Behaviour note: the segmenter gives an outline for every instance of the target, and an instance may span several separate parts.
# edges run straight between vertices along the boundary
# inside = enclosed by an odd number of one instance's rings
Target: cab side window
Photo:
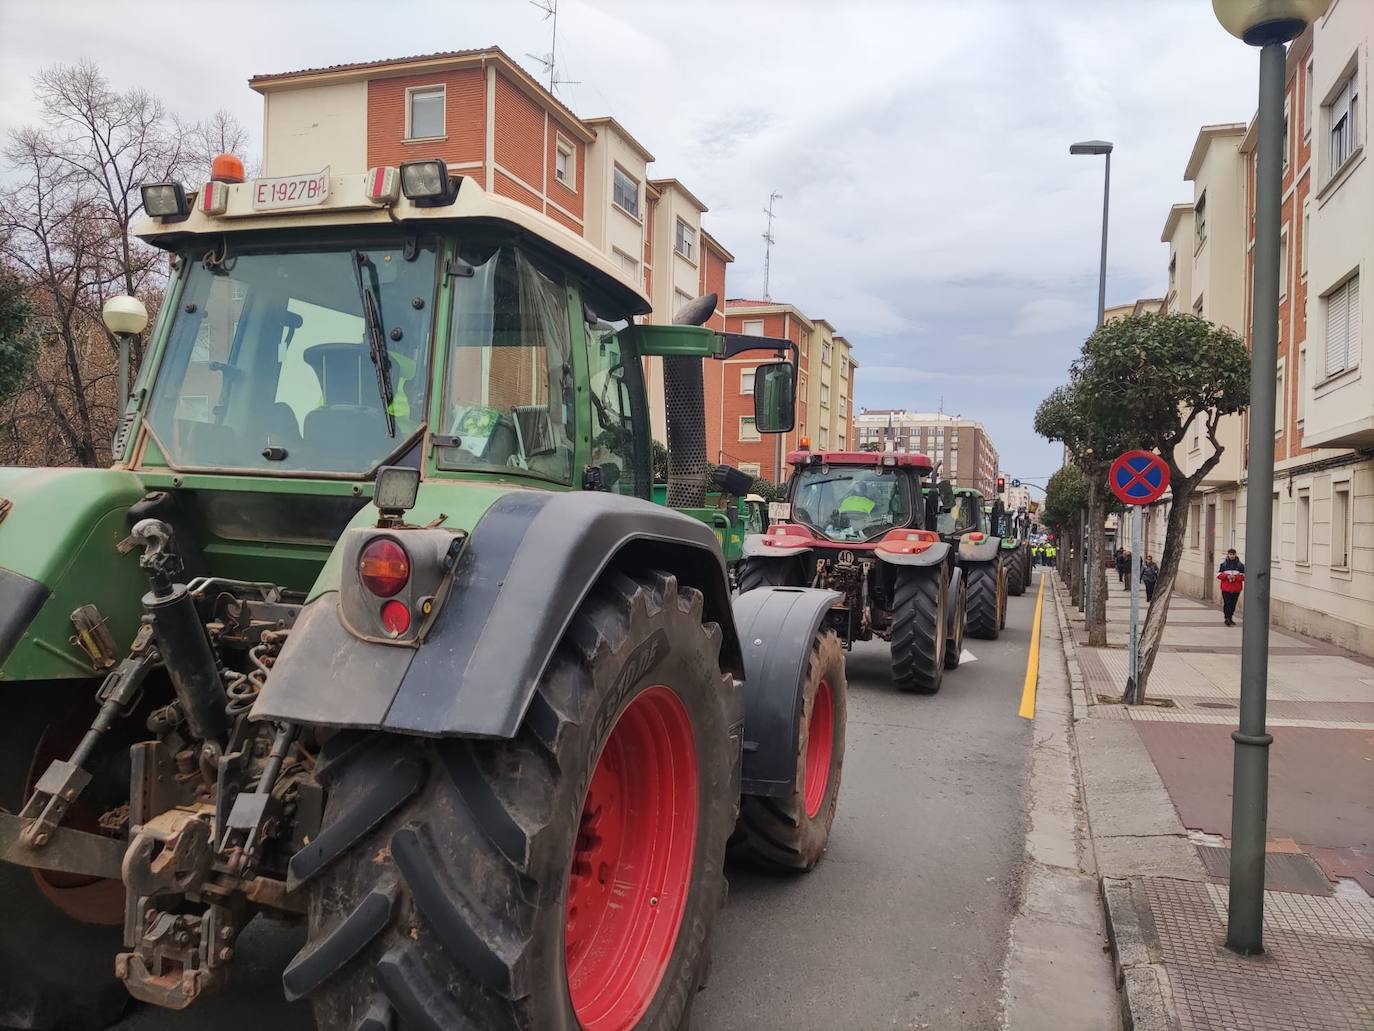
[[[646,414],[635,411],[643,402],[644,392],[640,362],[636,356],[625,353],[616,334],[625,323],[587,323],[588,372],[591,401],[591,465],[601,469],[603,482],[609,491],[648,499],[650,495],[650,447]]]

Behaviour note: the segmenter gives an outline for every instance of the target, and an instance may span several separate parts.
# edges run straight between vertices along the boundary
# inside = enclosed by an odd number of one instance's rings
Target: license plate
[[[330,186],[330,170],[328,166],[318,173],[259,179],[253,181],[252,208],[257,211],[319,206],[328,198]]]
[[[768,510],[770,520],[785,521],[791,519],[791,507],[790,503],[782,502],[769,502]]]

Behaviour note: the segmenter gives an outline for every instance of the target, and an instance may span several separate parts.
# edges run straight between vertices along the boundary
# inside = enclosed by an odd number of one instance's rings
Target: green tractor
[[[1002,551],[1002,559],[1006,569],[1008,596],[1021,596],[1030,585],[1032,578],[1032,564],[1028,540],[1029,524],[1023,513],[1016,512],[1002,507],[1000,501],[985,505],[984,511],[993,535],[999,537]]]
[[[944,499],[936,519],[936,531],[955,551],[958,568],[962,570],[967,591],[966,632],[970,637],[995,640],[1005,626],[1008,589],[1008,571],[1003,559],[1001,541],[992,529],[993,521],[985,510],[983,495],[976,489],[941,485],[944,489]],[[994,518],[1000,519],[1001,500],[992,504]],[[938,488],[930,487],[927,494],[938,493]]]
[[[189,197],[178,183],[147,186],[137,236],[170,255],[172,278],[119,425],[111,469],[0,469],[0,898],[0,1027],[98,1028],[117,1018],[129,997],[180,1010],[225,982],[255,915],[303,923],[307,941],[281,977],[286,997],[309,1000],[319,1028],[667,1029],[682,1026],[707,969],[710,932],[725,895],[725,852],[774,869],[807,870],[822,856],[834,817],[844,751],[846,682],[842,646],[822,624],[836,596],[823,590],[755,591],[732,602],[719,540],[697,513],[707,508],[701,362],[763,347],[784,355],[756,372],[755,416],[763,432],[791,427],[797,358],[789,343],[701,329],[715,299],[698,299],[670,326],[634,325],[650,302],[601,252],[536,213],[426,161],[355,174],[209,183]],[[670,469],[666,507],[651,503],[651,438],[642,357],[666,359]],[[113,333],[141,332],[140,304],[124,297],[106,309]]]

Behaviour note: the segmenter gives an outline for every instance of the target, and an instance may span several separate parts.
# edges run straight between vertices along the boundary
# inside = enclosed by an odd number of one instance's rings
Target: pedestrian
[[[1057,556],[1057,547],[1051,544],[1046,547],[1047,559],[1047,563],[1050,567],[1054,567],[1056,563],[1055,560]]]
[[[1140,578],[1145,590],[1147,603],[1152,601],[1159,573],[1158,567],[1152,555],[1147,553],[1141,567]]]
[[[1127,593],[1130,593],[1132,589],[1132,553],[1128,550],[1123,553],[1122,559],[1123,565],[1123,585]]]
[[[1221,582],[1224,622],[1226,626],[1234,626],[1234,615],[1243,586],[1245,569],[1243,562],[1239,558],[1236,549],[1232,548],[1227,551],[1226,558],[1220,563],[1217,579]]]
[[[1118,577],[1119,583],[1124,584],[1126,573],[1126,567],[1123,561],[1125,550],[1124,548],[1119,548],[1115,550],[1114,558],[1114,562]]]

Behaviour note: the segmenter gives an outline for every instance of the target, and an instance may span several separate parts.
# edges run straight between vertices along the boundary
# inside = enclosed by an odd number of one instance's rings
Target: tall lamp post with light
[[[1105,320],[1105,300],[1108,236],[1110,184],[1110,159],[1113,148],[1111,141],[1091,140],[1072,144],[1069,149],[1070,155],[1104,156],[1104,182],[1097,312],[1096,326],[1100,327]],[[1088,559],[1091,527],[1086,526],[1086,519],[1082,555],[1082,588],[1079,593],[1079,610],[1091,614],[1088,585],[1090,567]]]
[[[1263,953],[1264,858],[1267,821],[1268,748],[1273,739],[1266,731],[1268,640],[1271,586],[1272,496],[1276,394],[1277,334],[1281,269],[1279,263],[1286,44],[1299,35],[1328,7],[1328,0],[1213,0],[1214,13],[1224,29],[1260,51],[1254,265],[1252,299],[1252,346],[1246,526],[1248,589],[1242,643],[1239,728],[1232,733],[1234,748],[1231,863],[1226,947],[1245,956]]]

